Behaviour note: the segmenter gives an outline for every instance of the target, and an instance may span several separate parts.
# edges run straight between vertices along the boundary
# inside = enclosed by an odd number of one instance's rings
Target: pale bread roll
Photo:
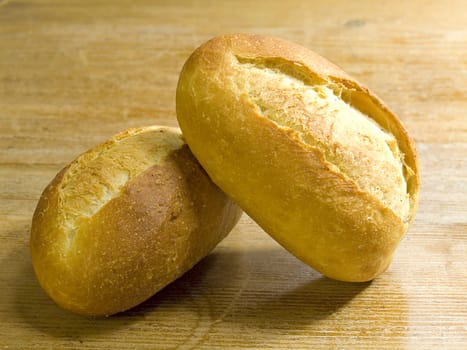
[[[414,144],[399,120],[376,96],[340,69],[320,56],[298,45],[270,36],[238,34],[222,36],[210,40],[195,51],[184,65],[177,88],[177,116],[188,145],[215,183],[230,196],[267,232],[294,255],[329,277],[347,281],[370,281],[387,268],[396,247],[413,219],[418,202],[419,168]]]
[[[42,194],[33,218],[31,234],[31,251],[34,268],[40,284],[50,297],[63,308],[84,315],[110,315],[130,308],[142,302],[179,277],[205,256],[228,234],[240,217],[241,211],[210,179],[190,152],[178,129],[153,126],[125,131],[81,155],[59,173]]]

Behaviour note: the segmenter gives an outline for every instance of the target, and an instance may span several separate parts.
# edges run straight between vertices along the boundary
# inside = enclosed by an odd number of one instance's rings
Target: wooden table
[[[466,1],[251,1],[118,1],[2,0],[0,8],[0,348],[19,349],[35,348],[178,349],[264,348],[275,349],[467,349],[467,22]],[[351,284],[327,280],[286,252],[246,216],[212,254],[181,278],[143,304],[120,315],[106,319],[88,319],[60,310],[41,290],[33,274],[28,247],[31,216],[43,188],[60,168],[86,149],[128,127],[156,124],[176,125],[174,99],[178,73],[191,51],[210,37],[227,32],[249,32],[273,34],[301,43],[331,59],[379,94],[401,118],[418,144],[422,170],[422,193],[417,219],[399,248],[390,269],[371,283]]]

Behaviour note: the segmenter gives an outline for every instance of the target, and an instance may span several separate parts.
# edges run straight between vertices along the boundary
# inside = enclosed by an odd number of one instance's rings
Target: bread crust
[[[414,144],[400,121],[379,98],[339,68],[320,56],[298,45],[277,38],[260,35],[234,34],[215,38],[204,44],[193,53],[182,68],[177,90],[177,115],[180,126],[192,151],[216,184],[230,196],[267,232],[294,255],[329,277],[347,281],[370,281],[387,268],[397,245],[413,219],[417,207],[420,177],[417,155]],[[338,98],[370,118],[383,130],[397,141],[397,146],[403,156],[401,162],[409,209],[407,215],[400,215],[379,199],[358,185],[355,180],[328,160],[322,148],[304,142],[300,133],[266,118],[252,101],[245,87],[252,82],[240,82],[237,68],[239,60],[266,63],[290,71],[293,76],[312,86],[314,81],[323,82],[339,90]],[[376,172],[384,170],[367,167],[362,171]]]
[[[33,218],[31,233],[31,254],[36,275],[42,287],[53,300],[63,308],[80,314],[94,316],[110,315],[130,308],[142,302],[179,277],[205,256],[229,233],[240,217],[241,211],[209,178],[183,142],[179,129],[159,127],[149,127],[126,131],[82,155],[61,171],[47,187],[40,199]],[[88,158],[90,153],[105,157],[103,150],[114,147],[121,140],[131,137],[141,138],[149,136],[154,138],[154,146],[149,151],[153,155],[162,149],[165,155],[147,168],[124,184],[120,192],[106,202],[98,211],[87,217],[83,208],[77,220],[77,228],[70,240],[69,234],[63,224],[62,191],[65,186],[63,182],[73,165]],[[111,169],[97,169],[94,177],[106,174],[108,181],[113,182]],[[169,139],[178,145],[177,139],[181,141],[179,148],[166,144]],[[78,178],[87,172],[82,171],[72,174]],[[69,206],[75,202],[65,202]]]

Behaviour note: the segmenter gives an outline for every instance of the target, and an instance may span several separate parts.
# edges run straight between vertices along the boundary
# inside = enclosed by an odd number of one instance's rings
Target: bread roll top
[[[257,116],[269,119],[302,143],[304,147],[310,146],[320,150],[328,163],[364,191],[371,194],[389,208],[407,224],[412,220],[418,203],[419,175],[418,159],[413,142],[399,120],[378,97],[339,68],[317,54],[301,46],[278,38],[260,35],[235,34],[217,37],[204,44],[194,52],[183,68],[179,85],[180,97],[185,93],[192,98],[193,113],[210,103],[216,98],[226,102],[227,107],[234,108],[237,101],[254,109]],[[209,116],[214,125],[224,122],[215,120],[223,117],[218,113]],[[182,111],[187,102],[183,100],[179,104]],[[229,94],[234,98],[232,102],[226,101]],[[226,90],[218,94],[217,86]],[[237,122],[241,123],[241,112],[238,116]],[[238,113],[235,109],[230,113]],[[182,129],[184,121],[181,117]]]
[[[232,64],[235,86],[231,87],[247,94],[249,100],[254,106],[258,114],[269,119],[284,129],[293,131],[304,145],[319,149],[329,164],[351,181],[355,182],[360,190],[370,193],[396,213],[405,222],[409,222],[410,197],[407,191],[407,184],[404,175],[403,154],[400,150],[396,138],[377,124],[374,120],[343,100],[341,96],[345,88],[342,84],[303,74],[293,63],[262,59],[245,59],[237,55]],[[368,171],[374,167],[380,171]]]
[[[132,129],[117,135],[99,147],[90,150],[79,157],[66,169],[57,188],[58,196],[57,210],[59,220],[58,225],[63,228],[65,241],[63,245],[65,249],[69,247],[81,222],[89,219],[108,203],[121,194],[124,187],[136,177],[153,166],[163,162],[165,158],[173,152],[180,149],[184,144],[182,137],[169,128],[164,128],[153,126],[142,129]]]
[[[418,200],[419,177],[418,162],[414,145],[398,118],[372,93],[340,69],[322,57],[298,45],[273,37],[258,35],[236,34],[217,37],[200,46],[189,58],[182,69],[177,90],[177,118],[190,148],[213,180],[274,238],[292,253],[329,277],[352,281],[369,280],[386,269],[396,246],[413,219]]]
[[[34,215],[31,233],[31,253],[36,274],[42,287],[57,303],[66,309],[85,315],[110,315],[137,305],[180,276],[211,251],[231,230],[241,215],[241,210],[212,182],[188,149],[178,129],[162,127],[146,127],[127,131],[94,148],[80,156],[59,173],[43,193]]]

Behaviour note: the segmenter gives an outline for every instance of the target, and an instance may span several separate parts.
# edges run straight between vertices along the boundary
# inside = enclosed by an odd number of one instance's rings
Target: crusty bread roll
[[[241,215],[241,210],[212,182],[196,160],[183,140],[179,129],[153,126],[126,131],[81,155],[59,173],[42,194],[33,218],[30,246],[34,268],[40,284],[50,297],[63,308],[84,315],[110,315],[130,308],[142,302],[179,277],[210,252],[231,230]]]
[[[237,202],[261,227],[293,254],[325,275],[335,279],[347,281],[369,281],[387,268],[396,247],[414,216],[417,204],[419,187],[419,169],[414,144],[399,120],[376,96],[340,69],[320,56],[300,46],[274,37],[241,34],[223,36],[212,39],[196,50],[184,65],[177,88],[177,114],[179,123],[189,147],[215,183]]]

